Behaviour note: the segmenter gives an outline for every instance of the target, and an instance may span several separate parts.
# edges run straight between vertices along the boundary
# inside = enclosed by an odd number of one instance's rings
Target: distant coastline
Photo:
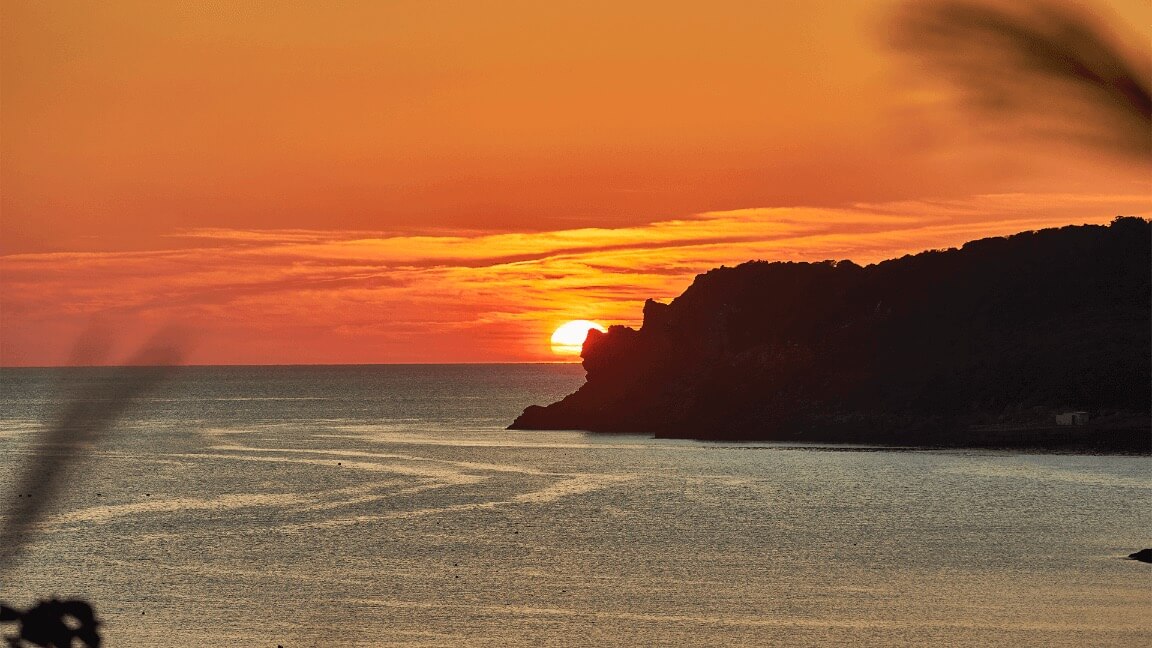
[[[511,424],[511,429],[573,429],[707,440],[813,442],[945,447],[1021,448],[1079,452],[1152,453],[1152,281],[1152,224],[1140,218],[1120,217],[1107,226],[1071,226],[968,242],[961,249],[933,250],[861,268],[852,262],[772,263],[756,261],[699,275],[685,293],[668,304],[646,301],[642,328],[611,327],[606,334],[591,330],[582,352],[587,379],[577,392],[547,406],[530,406]]]

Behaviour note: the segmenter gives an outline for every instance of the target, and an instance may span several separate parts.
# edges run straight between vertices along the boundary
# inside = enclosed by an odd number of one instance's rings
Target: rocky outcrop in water
[[[1152,226],[1140,218],[1118,218],[1109,226],[1074,226],[973,241],[958,249],[936,250],[862,267],[851,262],[787,263],[753,262],[707,271],[670,304],[646,301],[640,330],[613,325],[606,334],[591,330],[582,350],[587,382],[575,393],[547,407],[531,406],[510,426],[515,429],[573,429],[704,439],[809,441],[924,445],[1061,447],[1148,452],[1152,343]],[[1089,413],[1086,425],[1057,426],[1055,416],[1076,410]]]

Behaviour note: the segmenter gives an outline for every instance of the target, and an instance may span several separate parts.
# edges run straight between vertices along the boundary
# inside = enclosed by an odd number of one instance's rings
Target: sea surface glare
[[[1146,457],[1050,455],[983,451],[905,451],[759,444],[741,445],[503,429],[526,405],[548,403],[574,390],[584,378],[578,365],[408,366],[186,368],[138,401],[95,448],[57,448],[80,456],[9,581],[0,584],[0,600],[22,607],[47,596],[84,597],[97,608],[108,646],[833,646],[1152,646],[1152,569],[1123,557],[1152,543],[1152,460]],[[0,372],[0,497],[8,500],[40,434],[76,390],[114,375],[104,369],[5,369]]]

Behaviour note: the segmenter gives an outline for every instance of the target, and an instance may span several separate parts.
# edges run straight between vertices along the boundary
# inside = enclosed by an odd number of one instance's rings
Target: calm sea
[[[1152,543],[1152,464],[1148,458],[950,451],[912,451],[702,443],[565,432],[510,432],[502,429],[528,404],[549,402],[577,388],[584,376],[575,365],[430,366],[187,368],[136,403],[104,441],[82,453],[26,556],[0,591],[0,599],[22,606],[47,595],[82,596],[95,604],[110,646],[931,646],[1147,646],[1152,642],[1152,568],[1122,557]],[[0,370],[0,494],[8,501],[38,433],[77,389],[109,378],[107,369],[31,370]]]

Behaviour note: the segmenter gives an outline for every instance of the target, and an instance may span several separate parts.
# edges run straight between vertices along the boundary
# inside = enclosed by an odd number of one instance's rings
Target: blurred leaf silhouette
[[[20,623],[19,635],[4,638],[10,648],[20,648],[28,643],[46,648],[72,648],[75,639],[88,648],[100,648],[102,641],[97,631],[99,624],[91,606],[84,601],[74,600],[61,601],[55,599],[42,602],[24,612],[0,604],[0,623]]]
[[[939,0],[905,5],[894,20],[893,44],[929,67],[942,72],[984,114],[1063,138],[1072,138],[1146,162],[1152,160],[1152,97],[1146,64],[1148,53],[1131,54],[1098,20],[1081,9],[1049,2],[1027,2],[1000,6],[969,0]]]
[[[123,366],[111,369],[108,378],[70,397],[59,418],[42,436],[16,487],[17,497],[11,498],[4,516],[5,524],[0,533],[0,583],[17,561],[19,553],[39,519],[58,493],[66,467],[80,456],[83,451],[102,439],[109,429],[138,396],[167,377],[180,358],[175,346],[154,339]]]
[[[58,419],[43,433],[8,502],[0,531],[0,584],[6,583],[19,560],[22,550],[36,532],[38,522],[60,492],[68,468],[105,437],[119,418],[138,397],[170,375],[181,356],[169,336],[162,334],[146,345],[122,366],[108,369],[109,373],[101,380],[81,391],[66,397]],[[98,623],[90,605],[83,601],[52,601],[43,601],[25,612],[3,605],[0,621],[21,624],[20,635],[6,638],[8,645],[71,646],[74,638],[93,648],[101,644],[96,630]],[[77,356],[105,346],[97,336],[90,336],[77,345]]]

